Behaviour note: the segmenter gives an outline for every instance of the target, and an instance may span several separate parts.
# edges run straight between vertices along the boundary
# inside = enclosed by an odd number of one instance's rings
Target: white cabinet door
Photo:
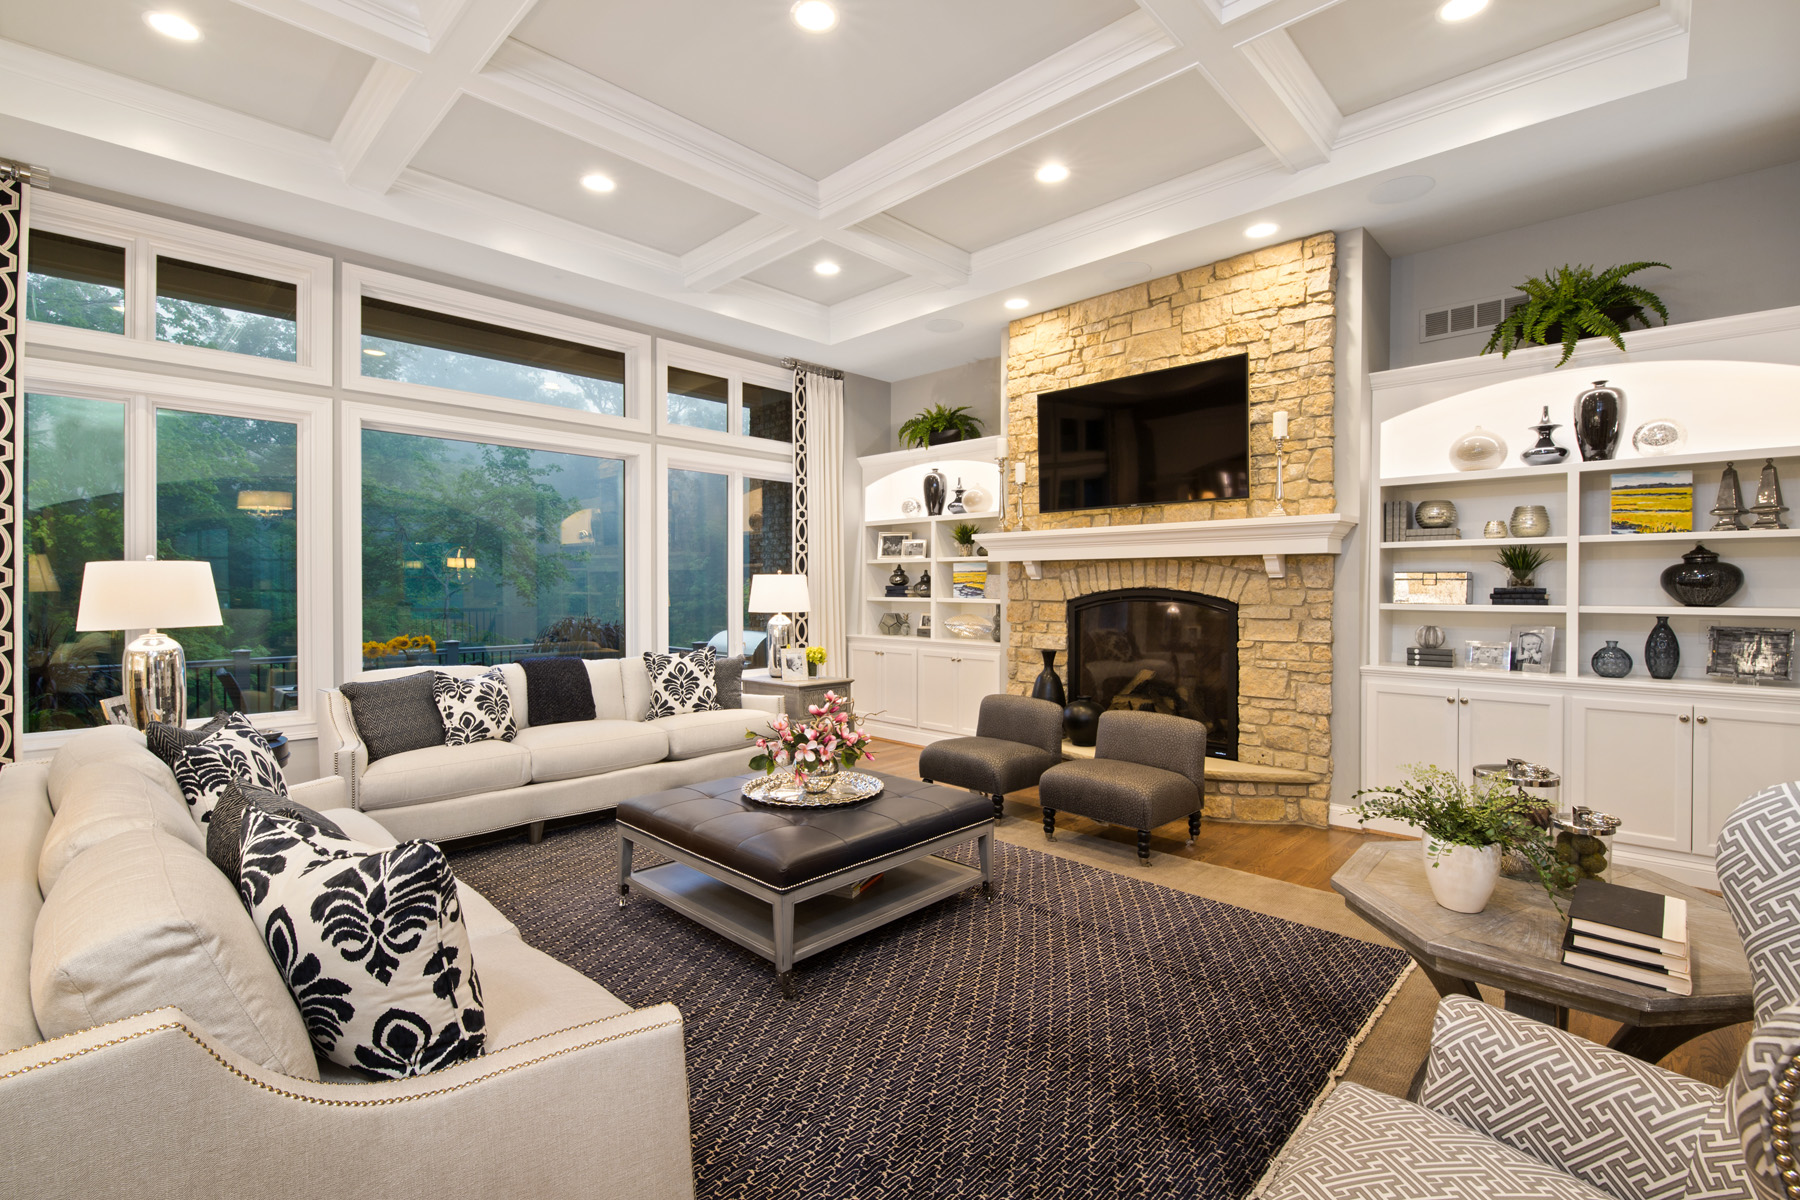
[[[943,732],[959,733],[961,672],[961,661],[950,648],[921,647],[918,652],[918,691],[924,702],[920,711],[918,724],[921,728]]]
[[[955,704],[956,722],[955,732],[962,735],[974,736],[978,724],[981,702],[985,697],[1005,690],[1001,674],[1000,658],[959,653],[956,700]]]
[[[1430,685],[1372,678],[1365,685],[1363,784],[1367,788],[1401,783],[1406,765],[1435,765],[1449,771],[1457,771],[1459,746],[1457,690],[1452,684]]]
[[[1564,803],[1578,803],[1622,819],[1618,842],[1675,851],[1687,852],[1693,844],[1693,708],[1687,704],[1598,698],[1570,697],[1570,767],[1564,779]]]
[[[1466,781],[1477,764],[1504,763],[1512,757],[1562,771],[1564,759],[1564,697],[1559,693],[1503,686],[1484,689],[1467,687],[1458,688],[1459,739],[1458,744],[1458,774]]]
[[[1792,710],[1743,705],[1705,704],[1694,707],[1694,851],[1713,855],[1719,830],[1734,809],[1745,799],[1777,784],[1800,779],[1800,714]]]
[[[875,709],[881,713],[880,719],[899,725],[916,726],[918,717],[917,652],[912,646],[900,648],[884,647],[876,650],[877,703]]]
[[[852,642],[848,648],[849,674],[853,681],[850,689],[858,713],[875,712],[881,708],[879,690],[881,685],[879,667],[879,660],[877,648]]]

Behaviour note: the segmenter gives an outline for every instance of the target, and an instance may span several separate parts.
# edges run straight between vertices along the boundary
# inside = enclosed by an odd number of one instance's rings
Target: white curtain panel
[[[803,542],[811,605],[806,624],[808,644],[824,647],[827,653],[826,671],[840,675],[847,671],[847,574],[843,544],[842,487],[844,413],[842,379],[802,369],[796,371],[796,394],[805,396],[805,448],[803,461],[796,461],[804,474],[804,496],[797,498],[795,515],[797,547]]]

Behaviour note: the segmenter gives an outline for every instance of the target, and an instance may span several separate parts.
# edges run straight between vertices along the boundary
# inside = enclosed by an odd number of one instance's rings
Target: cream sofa
[[[487,1054],[412,1081],[351,1082],[346,1071],[314,1058],[298,1011],[228,879],[212,865],[171,774],[132,729],[109,727],[80,734],[48,763],[8,764],[0,774],[0,1196],[141,1198],[358,1196],[468,1198],[573,1196],[689,1200],[693,1195],[682,1018],[669,1003],[635,1011],[591,980],[524,944],[507,918],[465,884],[460,893],[486,1009]],[[375,819],[342,806],[345,784],[333,777],[292,788],[295,799],[325,812],[354,838],[386,846],[394,837]]]
[[[597,719],[533,727],[530,722],[523,669],[514,663],[499,668],[509,688],[518,734],[514,741],[430,747],[370,761],[345,696],[336,688],[321,691],[318,747],[320,776],[334,775],[347,782],[350,806],[374,814],[399,838],[451,839],[611,808],[628,797],[744,773],[752,751],[744,735],[752,727],[761,730],[779,709],[778,696],[744,696],[745,707],[648,719],[651,682],[640,658],[587,661]],[[364,672],[355,681],[390,679],[433,669],[463,677],[484,674],[483,667],[408,667]]]

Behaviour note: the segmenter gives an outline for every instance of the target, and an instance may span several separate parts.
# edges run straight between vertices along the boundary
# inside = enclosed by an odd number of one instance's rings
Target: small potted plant
[[[819,670],[826,660],[826,649],[821,646],[809,646],[805,653],[809,677],[815,677],[819,674]]]
[[[905,448],[923,448],[980,436],[982,424],[980,419],[969,414],[968,406],[947,407],[941,404],[927,408],[905,422],[899,427],[899,438]]]
[[[974,538],[981,532],[976,524],[966,522],[955,525],[952,530],[952,538],[957,547],[959,553],[965,558],[975,556]]]
[[[1508,587],[1531,587],[1537,570],[1549,561],[1547,554],[1535,546],[1508,546],[1498,549],[1496,561],[1508,571]]]
[[[1660,297],[1642,287],[1625,282],[1627,277],[1650,266],[1670,269],[1665,262],[1639,261],[1616,266],[1597,273],[1589,266],[1563,266],[1540,277],[1529,278],[1518,286],[1527,300],[1499,322],[1481,353],[1486,354],[1499,349],[1503,357],[1518,347],[1561,344],[1564,351],[1556,366],[1567,363],[1580,338],[1605,337],[1623,352],[1625,348],[1622,333],[1634,322],[1645,328],[1651,327],[1646,310],[1655,312],[1666,326],[1670,317]]]
[[[874,757],[869,747],[873,737],[860,728],[863,719],[847,709],[845,699],[828,690],[821,704],[808,706],[808,717],[794,721],[784,714],[776,716],[765,735],[749,729],[745,736],[753,741],[758,752],[749,762],[749,768],[771,774],[781,769],[790,774],[810,793],[827,791],[840,768],[853,767],[860,759]]]
[[[1387,818],[1415,826],[1423,833],[1422,845],[1428,883],[1438,904],[1453,911],[1476,914],[1485,907],[1497,883],[1503,851],[1514,851],[1530,865],[1554,900],[1554,888],[1565,881],[1549,834],[1533,820],[1535,803],[1520,790],[1501,781],[1483,781],[1467,785],[1451,773],[1435,766],[1413,765],[1406,768],[1411,779],[1397,785],[1356,792],[1358,822]]]

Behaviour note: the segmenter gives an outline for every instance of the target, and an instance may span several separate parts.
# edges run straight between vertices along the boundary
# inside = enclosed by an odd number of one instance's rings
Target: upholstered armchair
[[[922,781],[966,788],[992,797],[996,822],[1002,818],[1005,793],[1036,786],[1044,772],[1061,761],[1062,709],[1049,701],[1007,694],[995,694],[982,698],[975,736],[942,740],[926,746],[919,757],[919,771]]]

